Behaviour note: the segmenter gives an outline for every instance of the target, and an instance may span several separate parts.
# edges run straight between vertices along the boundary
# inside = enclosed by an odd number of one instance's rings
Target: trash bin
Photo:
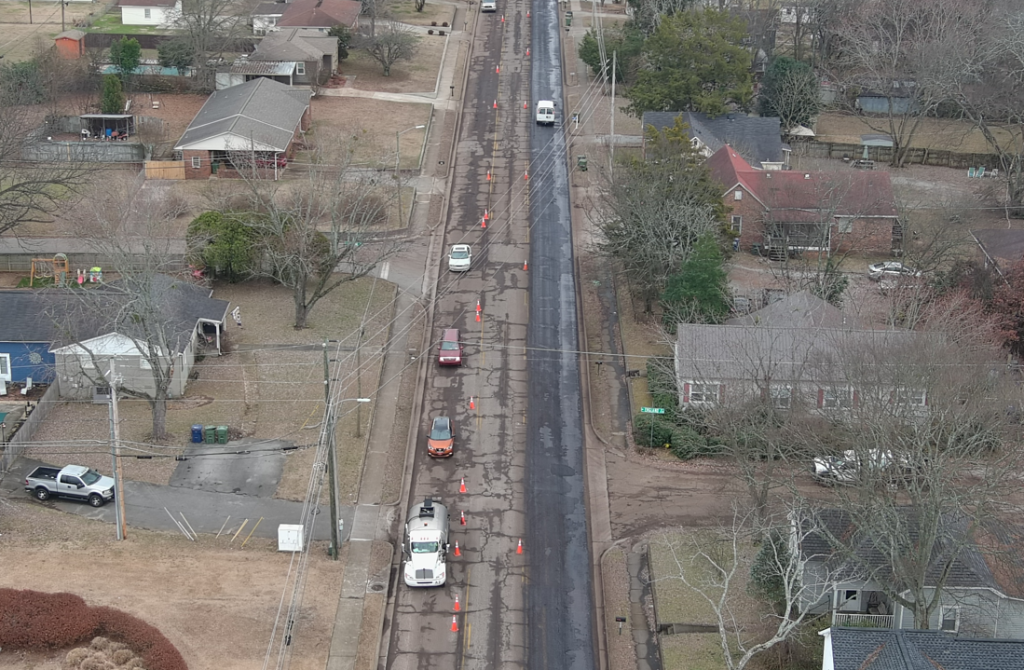
[[[216,426],[209,425],[205,427],[205,443],[210,444],[214,444],[216,441],[216,433],[215,435]]]
[[[216,426],[216,438],[218,444],[226,444],[228,440],[228,426]]]
[[[565,23],[567,29],[572,25],[573,13],[572,11],[565,11]]]
[[[196,424],[191,426],[191,443],[199,443],[203,442],[203,426],[199,424]]]
[[[89,283],[102,283],[102,267],[92,267],[89,271]]]
[[[733,239],[732,247],[734,252],[738,251],[740,244],[739,239],[738,237]]]
[[[583,155],[577,157],[577,164],[580,171],[587,171],[588,165],[587,157]]]

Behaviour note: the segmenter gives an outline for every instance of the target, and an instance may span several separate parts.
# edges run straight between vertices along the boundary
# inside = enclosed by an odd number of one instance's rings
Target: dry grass
[[[421,13],[416,11],[414,0],[403,0],[389,5],[388,10],[393,17],[399,22],[412,25],[429,26],[435,21],[439,28],[443,22],[451,24],[457,8],[453,5],[426,2]]]
[[[714,633],[688,633],[690,634],[664,635],[659,637],[659,643],[662,659],[662,667],[666,670],[722,670],[725,666],[719,635]]]
[[[970,122],[947,119],[924,118],[911,141],[911,146],[936,150],[944,150],[965,153],[990,153],[991,149],[981,133]],[[815,129],[818,141],[826,142],[859,144],[861,135],[868,134],[887,133],[887,121],[881,116],[869,117],[837,113],[825,113],[820,116]],[[994,132],[1001,142],[1008,142],[1011,137],[1011,130],[995,127]],[[1021,140],[1019,132],[1012,134],[1017,137],[1016,144],[1020,147]]]
[[[447,37],[436,35],[417,35],[416,51],[412,59],[399,61],[392,65],[390,76],[385,77],[382,72],[382,67],[363,50],[352,50],[348,58],[340,64],[339,73],[345,77],[355,89],[400,93],[428,93],[434,91]]]
[[[53,46],[53,38],[61,32],[61,7],[59,2],[37,2],[31,6],[31,25],[30,22],[30,6],[28,2],[3,1],[0,13],[0,34],[4,35],[0,43],[0,53],[6,63],[28,60],[36,56],[44,49],[48,49]],[[90,18],[97,10],[97,5],[90,3],[70,3],[64,9],[65,25],[68,30],[74,28],[77,20]]]
[[[427,129],[414,129],[418,125],[428,125],[432,112],[432,105],[425,103],[399,103],[365,98],[320,96],[312,100],[313,130],[318,142],[344,141],[351,144],[354,153],[353,160],[357,163],[390,168],[394,167],[396,133],[400,133],[399,140],[402,152],[401,168],[417,168]]]
[[[0,576],[0,586],[76,593],[89,604],[115,607],[140,618],[161,630],[183,655],[190,667],[238,670],[256,667],[262,662],[292,555],[276,551],[276,541],[253,537],[244,549],[225,538],[202,536],[193,544],[177,534],[131,529],[127,541],[116,542],[112,526],[40,506],[16,492],[5,502],[0,527],[4,542],[5,567]],[[303,596],[301,613],[293,633],[291,669],[306,670],[325,667],[345,562],[328,560],[324,543],[316,543],[309,556],[308,586]],[[0,668],[29,668],[33,665],[10,665],[0,660]],[[38,668],[51,668],[40,657]]]

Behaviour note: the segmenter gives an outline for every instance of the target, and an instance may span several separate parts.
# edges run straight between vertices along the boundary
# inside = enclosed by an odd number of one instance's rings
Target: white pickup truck
[[[412,587],[431,587],[444,585],[446,580],[446,556],[448,551],[449,519],[447,508],[437,500],[426,498],[423,503],[417,503],[410,510],[407,523],[405,544],[403,548],[406,558],[404,573],[405,584]]]
[[[114,498],[114,480],[86,467],[77,465],[69,465],[62,468],[43,466],[38,467],[26,477],[24,486],[26,491],[32,494],[40,501],[48,500],[52,496],[73,498],[89,502],[94,507],[100,507]]]

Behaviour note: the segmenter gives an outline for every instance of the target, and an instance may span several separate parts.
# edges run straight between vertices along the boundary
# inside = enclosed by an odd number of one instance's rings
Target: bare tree
[[[408,27],[395,21],[389,21],[372,35],[363,39],[363,47],[372,58],[382,66],[384,76],[390,76],[392,65],[401,60],[411,60],[416,52],[419,39]]]
[[[311,311],[320,300],[343,284],[365,276],[404,247],[400,240],[386,235],[384,225],[401,194],[402,181],[383,180],[378,172],[354,167],[351,151],[342,148],[330,153],[318,153],[305,181],[284,183],[259,179],[259,169],[240,169],[248,185],[248,213],[243,213],[244,222],[255,229],[259,254],[263,257],[257,272],[287,286],[293,293],[296,328],[305,328]]]
[[[240,37],[244,21],[238,16],[237,3],[233,0],[184,0],[181,11],[173,22],[174,29],[188,42],[193,54],[194,78],[194,85],[201,90],[213,90],[217,65],[224,53],[235,48],[235,42]]]
[[[167,402],[176,374],[180,375],[180,366],[176,366],[177,353],[194,334],[190,328],[182,328],[173,310],[194,286],[172,275],[173,241],[167,234],[168,214],[160,197],[144,190],[145,179],[141,176],[119,178],[104,185],[104,197],[87,200],[74,214],[77,230],[98,254],[109,259],[118,273],[118,278],[94,289],[68,288],[66,304],[55,316],[58,330],[78,352],[78,367],[67,372],[84,375],[95,386],[108,386],[117,376],[119,391],[127,396],[145,400],[152,410],[152,437],[158,441],[165,439]],[[87,342],[97,336],[112,333],[124,338],[143,365],[118,367],[117,356]]]
[[[730,670],[743,670],[759,655],[788,639],[809,616],[804,603],[817,601],[821,587],[836,582],[836,574],[821,574],[818,582],[807,582],[805,572],[811,561],[820,561],[822,557],[791,551],[789,547],[802,545],[804,540],[820,530],[814,523],[791,524],[788,518],[800,514],[799,503],[789,509],[789,515],[780,515],[776,524],[762,525],[754,514],[734,511],[731,526],[692,533],[677,539],[664,534],[659,540],[671,556],[670,573],[658,580],[678,580],[699,595],[709,606],[713,614],[726,667]],[[762,540],[761,568],[774,583],[774,603],[763,603],[762,626],[751,626],[751,601],[744,586],[754,564],[753,547]],[[786,538],[783,542],[771,541],[772,529]]]

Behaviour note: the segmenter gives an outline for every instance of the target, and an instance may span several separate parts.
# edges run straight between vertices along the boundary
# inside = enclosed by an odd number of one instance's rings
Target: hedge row
[[[80,644],[100,635],[124,643],[143,659],[147,670],[187,670],[187,665],[177,649],[158,629],[127,613],[108,607],[90,607],[78,596],[67,593],[45,593],[28,590],[0,589],[0,646],[16,649],[56,649]]]

